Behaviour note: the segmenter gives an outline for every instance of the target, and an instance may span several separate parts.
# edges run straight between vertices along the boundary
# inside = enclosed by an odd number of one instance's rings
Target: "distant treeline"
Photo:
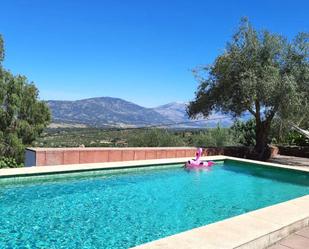
[[[230,128],[223,128],[219,126],[215,128],[199,129],[164,129],[154,128],[120,129],[80,128],[62,128],[46,129],[40,137],[33,144],[33,146],[40,147],[76,147],[80,146],[91,147],[157,147],[180,146],[214,147],[219,146],[233,146],[238,145],[255,146],[255,124],[252,120],[245,123],[237,122]],[[284,131],[284,134],[278,134],[278,127],[274,127],[269,139],[269,143],[296,145],[309,145],[309,141],[296,132],[290,131]]]

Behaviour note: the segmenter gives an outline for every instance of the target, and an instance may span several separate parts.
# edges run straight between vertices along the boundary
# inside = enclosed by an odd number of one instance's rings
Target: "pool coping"
[[[186,157],[182,158],[157,159],[145,160],[138,160],[126,161],[110,162],[98,163],[76,164],[64,165],[42,166],[38,166],[18,168],[10,168],[0,169],[0,178],[8,177],[29,176],[46,174],[65,173],[79,172],[96,170],[113,169],[130,168],[139,167],[156,166],[154,165],[170,164],[183,163],[192,158],[193,157]],[[225,160],[225,157],[221,156],[211,156],[207,157],[202,157],[202,160],[217,160],[215,161]]]
[[[195,248],[218,249],[229,249],[233,248],[244,249],[262,249],[270,246],[285,237],[309,225],[309,195],[305,196],[260,209],[190,230],[134,247],[134,249],[152,249],[156,248],[173,249],[191,249]],[[17,168],[13,169],[0,169],[0,178],[17,177],[23,177],[36,175],[62,173],[79,172],[95,170],[113,169],[152,166],[163,164],[170,164],[183,163],[191,158],[186,157],[184,158],[179,158],[148,160],[142,160],[115,162],[68,165]],[[240,162],[245,162],[270,167],[282,168],[296,171],[309,172],[309,168],[257,161],[220,155],[203,157],[202,160],[230,160]]]
[[[305,196],[253,211],[217,222],[180,233],[134,247],[134,249],[155,249],[159,248],[170,249],[195,249],[199,248],[212,249],[264,249],[274,244],[278,241],[299,230],[309,225],[309,195]]]
[[[49,166],[39,166],[16,168],[10,168],[0,169],[0,178],[8,177],[29,176],[45,174],[66,173],[77,172],[106,169],[116,169],[136,167],[151,166],[159,165],[164,164],[168,164],[183,163],[192,158],[190,157],[184,157],[182,158],[156,159],[146,160],[119,161],[117,162],[92,163],[82,164],[55,165]],[[265,162],[258,161],[247,159],[233,157],[221,155],[211,156],[202,157],[202,160],[208,160],[221,161],[230,160],[240,162],[247,162],[251,164],[255,164],[265,166],[288,169],[305,172],[309,172],[309,167],[284,165],[280,164]]]

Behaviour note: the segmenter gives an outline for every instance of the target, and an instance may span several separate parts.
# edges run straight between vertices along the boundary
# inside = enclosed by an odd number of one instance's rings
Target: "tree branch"
[[[253,109],[249,107],[247,108],[250,113],[254,116],[256,116],[256,114],[253,110]]]
[[[261,123],[260,110],[260,104],[258,100],[255,100],[256,115],[255,113],[255,115],[257,124],[260,124]]]
[[[272,109],[271,111],[270,109],[269,115],[266,116],[265,122],[267,125],[270,124],[275,115],[278,110],[278,105],[275,105]]]

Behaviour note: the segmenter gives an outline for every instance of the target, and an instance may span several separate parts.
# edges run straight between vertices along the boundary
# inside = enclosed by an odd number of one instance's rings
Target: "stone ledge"
[[[46,174],[63,173],[78,172],[95,170],[112,169],[127,168],[147,166],[152,166],[166,164],[171,164],[184,163],[193,157],[186,157],[184,158],[157,159],[155,160],[137,160],[117,162],[95,163],[82,164],[60,165],[56,165],[41,167],[34,167],[12,168],[0,169],[0,178],[8,177],[29,176],[35,175]],[[226,158],[223,156],[211,156],[207,157],[202,157],[202,160],[223,160]]]
[[[254,211],[211,224],[174,235],[134,247],[134,249],[159,249],[157,248],[172,249],[176,248],[179,249],[240,249],[264,249],[300,229],[309,225],[309,195],[295,199]]]

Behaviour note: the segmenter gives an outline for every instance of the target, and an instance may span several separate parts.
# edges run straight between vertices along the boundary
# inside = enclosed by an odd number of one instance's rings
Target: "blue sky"
[[[91,97],[104,96],[120,97],[138,104],[150,107],[174,101],[187,101],[193,98],[197,84],[190,70],[197,66],[211,63],[217,55],[223,51],[225,45],[236,29],[242,16],[247,16],[256,28],[269,30],[292,38],[300,31],[309,31],[309,1],[264,0],[256,1],[206,1],[192,0],[188,1],[160,0],[109,0],[7,0],[1,2],[0,31],[5,40],[6,56],[4,66],[14,73],[24,74],[38,86],[41,99],[57,99],[72,100]]]

